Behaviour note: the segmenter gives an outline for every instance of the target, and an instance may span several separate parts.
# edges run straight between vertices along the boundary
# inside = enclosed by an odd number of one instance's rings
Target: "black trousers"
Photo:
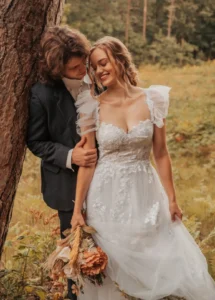
[[[58,211],[58,214],[60,222],[60,232],[62,240],[65,236],[64,237],[63,233],[66,229],[71,228],[71,224],[70,224],[73,212],[73,210],[71,211]],[[74,300],[77,300],[77,296],[74,294],[72,294],[72,286],[74,283],[73,281],[69,279],[68,282],[68,294],[67,298]]]

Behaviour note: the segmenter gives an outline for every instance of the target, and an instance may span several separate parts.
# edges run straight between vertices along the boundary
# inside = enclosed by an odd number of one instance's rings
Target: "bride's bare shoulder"
[[[140,99],[145,98],[145,96],[144,89],[142,87],[134,86],[133,86],[129,93],[130,94],[130,98],[133,99]]]

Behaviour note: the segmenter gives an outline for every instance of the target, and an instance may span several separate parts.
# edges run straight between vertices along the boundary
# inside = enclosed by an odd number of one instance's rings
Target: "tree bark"
[[[125,35],[125,42],[126,46],[128,46],[129,34],[130,22],[130,18],[131,4],[131,0],[127,0],[127,9],[126,20]]]
[[[146,31],[147,17],[147,0],[144,0],[143,11],[143,40],[146,41]]]
[[[0,85],[1,94],[0,99],[0,162],[0,258],[2,253],[4,242],[5,242],[12,213],[13,203],[16,190],[20,177],[26,148],[25,143],[26,129],[28,113],[28,103],[29,91],[32,85],[36,81],[37,75],[37,56],[40,39],[46,27],[59,24],[63,8],[64,0],[0,0],[0,10],[1,14],[0,19]]]
[[[167,37],[169,38],[171,37],[171,33],[173,21],[174,16],[175,4],[175,0],[171,0],[171,1],[168,11],[169,9],[168,20],[168,28]]]

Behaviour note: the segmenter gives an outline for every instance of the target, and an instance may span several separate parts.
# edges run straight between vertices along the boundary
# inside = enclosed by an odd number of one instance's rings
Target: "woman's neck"
[[[120,98],[121,100],[125,100],[131,97],[133,89],[133,86],[124,82],[117,82],[117,83],[108,87],[106,93],[107,91],[108,96],[113,96],[115,98]]]

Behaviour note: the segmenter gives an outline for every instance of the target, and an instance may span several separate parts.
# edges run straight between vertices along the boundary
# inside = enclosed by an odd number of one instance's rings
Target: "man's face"
[[[80,80],[85,76],[87,71],[86,68],[86,58],[84,57],[74,57],[70,59],[69,60],[66,65],[65,63],[64,69],[63,76],[70,79],[80,79]]]

